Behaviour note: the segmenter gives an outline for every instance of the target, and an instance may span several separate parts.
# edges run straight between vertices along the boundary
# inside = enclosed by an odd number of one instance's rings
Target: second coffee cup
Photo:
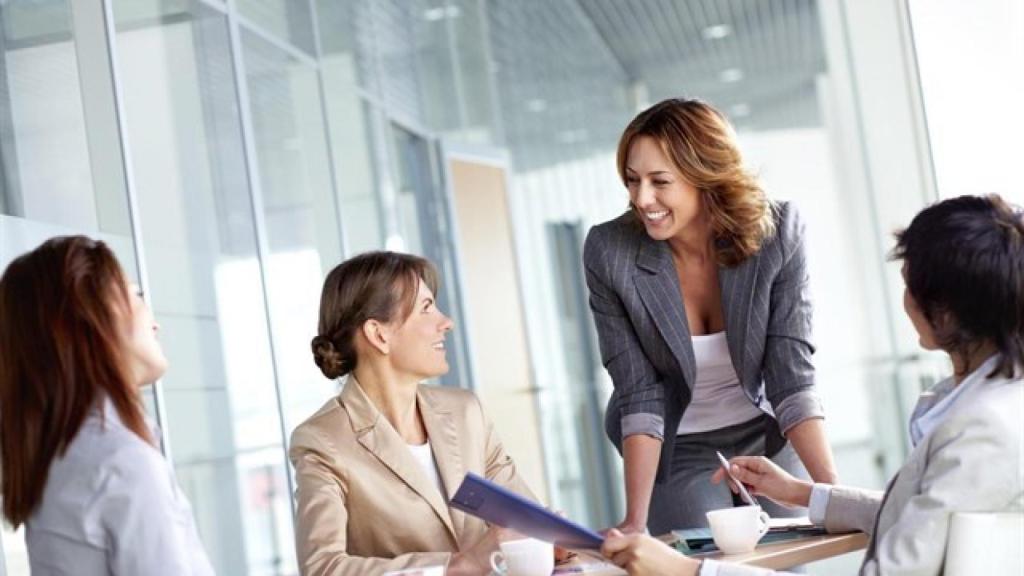
[[[753,506],[741,506],[710,511],[706,513],[714,541],[717,547],[726,554],[739,554],[753,551],[759,541],[769,529],[769,515],[759,507]]]
[[[491,565],[495,572],[504,576],[550,576],[554,568],[554,549],[551,543],[529,538],[507,541],[500,543],[500,550],[493,552],[490,559]]]

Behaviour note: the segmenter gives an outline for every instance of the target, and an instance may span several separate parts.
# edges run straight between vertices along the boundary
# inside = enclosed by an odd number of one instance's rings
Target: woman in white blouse
[[[214,574],[197,533],[191,510],[159,448],[159,437],[146,420],[139,388],[156,380],[166,371],[166,360],[156,337],[157,326],[150,310],[127,279],[107,245],[81,236],[54,238],[12,262],[0,279],[0,463],[4,518],[14,527],[24,525],[31,573],[47,575],[205,575]]]

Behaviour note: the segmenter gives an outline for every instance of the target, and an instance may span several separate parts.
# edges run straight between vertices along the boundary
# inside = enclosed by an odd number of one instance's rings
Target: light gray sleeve
[[[663,440],[664,438],[664,420],[662,416],[654,414],[640,413],[624,415],[621,420],[622,424],[622,438],[635,435],[648,435]]]
[[[816,418],[824,419],[824,410],[819,395],[812,389],[806,389],[791,394],[773,407],[779,427],[784,436],[792,427],[806,420]]]
[[[825,514],[824,525],[828,532],[837,533],[856,531],[860,531],[870,535],[874,527],[876,517],[880,508],[884,493],[876,490],[868,490],[844,486],[833,486],[830,492]]]

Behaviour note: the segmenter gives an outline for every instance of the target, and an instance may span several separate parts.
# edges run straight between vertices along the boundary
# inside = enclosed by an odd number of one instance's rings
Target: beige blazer
[[[488,529],[483,521],[448,507],[447,502],[470,470],[530,498],[535,498],[516,472],[515,465],[500,442],[474,393],[465,390],[421,385],[417,391],[417,400],[446,494],[442,495],[415,461],[403,439],[374,406],[352,376],[339,394],[293,431],[289,456],[296,470],[297,495],[296,550],[302,575],[365,575],[420,566],[447,565],[452,554],[477,542]]]
[[[951,517],[955,512],[1024,512],[1024,380],[996,378],[981,382],[965,391],[940,424],[917,445],[884,492],[836,486],[832,489],[826,513],[825,528],[831,532],[864,531],[870,538],[860,575],[932,576],[942,573]],[[776,573],[723,563],[718,576],[749,576]],[[927,395],[920,402],[930,402]]]

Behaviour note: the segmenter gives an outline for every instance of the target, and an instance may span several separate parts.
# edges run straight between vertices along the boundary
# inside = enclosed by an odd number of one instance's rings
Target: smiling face
[[[426,283],[420,280],[415,305],[407,319],[396,319],[389,329],[389,354],[391,363],[396,372],[406,374],[418,381],[440,376],[448,372],[449,368],[446,357],[445,340],[453,325],[452,321],[437,308],[434,295]]]
[[[686,181],[666,155],[656,140],[649,136],[639,136],[631,143],[626,161],[625,182],[630,195],[630,201],[650,237],[656,240],[666,240],[680,234],[683,229],[697,221],[704,213],[702,197],[698,189]]]
[[[153,383],[163,375],[167,368],[167,360],[156,337],[159,328],[149,307],[143,299],[138,286],[129,283],[128,288],[130,306],[129,313],[123,325],[122,337],[126,350],[126,359],[128,363],[128,372],[133,384],[139,387]]]

